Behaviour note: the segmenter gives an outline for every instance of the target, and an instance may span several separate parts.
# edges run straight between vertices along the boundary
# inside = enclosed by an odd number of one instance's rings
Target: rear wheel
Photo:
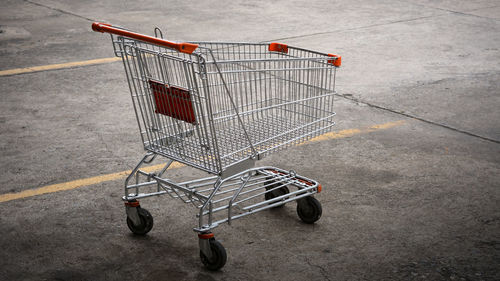
[[[288,194],[290,192],[287,186],[283,186],[280,188],[278,188],[281,184],[282,183],[275,183],[275,181],[270,178],[266,178],[267,181],[263,184],[266,185],[266,189],[270,192],[265,192],[265,201],[270,200],[280,196]],[[272,208],[280,208],[284,206],[286,204],[282,204],[274,207]],[[269,191],[270,190],[274,188],[276,188],[275,190]],[[273,204],[277,202],[273,202],[269,204]],[[288,198],[286,196],[283,200]]]

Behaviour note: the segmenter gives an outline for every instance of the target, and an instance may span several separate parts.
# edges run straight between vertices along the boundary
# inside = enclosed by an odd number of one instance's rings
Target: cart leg
[[[138,182],[138,176],[137,172],[142,165],[150,163],[156,158],[157,154],[149,153],[147,153],[139,162],[131,172],[128,176],[125,181],[124,188],[125,195],[123,200],[127,200],[129,196],[129,190],[128,185],[129,187],[129,182],[135,175],[136,177],[136,185]],[[136,190],[135,195],[139,194],[139,189],[137,186]],[[133,201],[128,200],[131,202]]]
[[[218,270],[224,266],[227,260],[227,255],[225,250],[221,243],[215,239],[213,233],[207,232],[209,233],[202,233],[198,234],[199,239],[200,253],[200,258],[205,267],[210,270],[214,271]]]
[[[136,200],[126,201],[125,203],[127,219],[127,225],[132,232],[137,235],[144,235],[148,233],[152,229],[153,225],[153,218],[151,214],[145,209],[141,208],[139,202]]]

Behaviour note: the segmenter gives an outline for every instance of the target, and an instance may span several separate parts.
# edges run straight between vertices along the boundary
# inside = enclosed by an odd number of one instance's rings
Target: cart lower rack
[[[125,181],[125,202],[128,228],[136,235],[145,235],[153,228],[153,216],[139,205],[138,199],[165,194],[191,204],[198,208],[198,224],[193,230],[198,233],[201,261],[209,270],[218,270],[224,266],[227,258],[225,249],[214,237],[212,229],[223,223],[231,224],[233,220],[267,209],[281,207],[296,200],[298,217],[306,223],[315,223],[322,215],[321,203],[312,196],[321,191],[321,185],[316,181],[276,167],[254,167],[256,161],[272,153],[297,144],[329,131],[334,124],[333,99],[335,92],[335,75],[342,59],[338,56],[292,47],[284,44],[199,42],[177,43],[129,31],[123,28],[101,23],[93,23],[93,31],[110,33],[115,55],[122,58],[142,141],[146,154],[132,171]],[[165,177],[167,169],[175,161],[212,174],[208,177],[179,183]],[[165,166],[158,173],[146,173],[140,167],[155,160],[158,156],[166,161]]]

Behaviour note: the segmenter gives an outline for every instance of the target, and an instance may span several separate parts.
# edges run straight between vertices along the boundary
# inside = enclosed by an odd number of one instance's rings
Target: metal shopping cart
[[[101,23],[92,23],[93,31],[110,33],[115,55],[122,58],[144,148],[147,152],[125,180],[125,202],[128,226],[133,233],[143,236],[153,228],[153,216],[139,205],[137,199],[166,194],[198,207],[198,224],[193,230],[198,233],[201,261],[209,270],[217,270],[224,266],[227,258],[225,249],[215,238],[211,230],[221,224],[267,209],[281,207],[288,202],[297,201],[297,214],[304,223],[315,223],[322,214],[321,204],[312,196],[321,191],[321,185],[316,181],[276,167],[254,167],[256,161],[272,153],[297,144],[329,131],[334,124],[333,104],[336,70],[342,59],[336,55],[321,53],[277,43],[219,43],[212,42],[176,43],[161,39],[156,29],[154,37],[132,32],[123,28]],[[178,183],[165,177],[166,170],[175,161],[208,172],[210,177]],[[151,163],[158,155],[167,159],[165,166],[155,174],[140,169],[143,164]]]

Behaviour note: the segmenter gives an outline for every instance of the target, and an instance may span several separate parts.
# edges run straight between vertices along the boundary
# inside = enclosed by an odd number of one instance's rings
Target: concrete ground
[[[197,1],[79,1],[44,0],[4,1],[0,13],[0,210],[0,280],[446,280],[500,280],[500,4],[497,0],[471,1],[395,1]],[[293,203],[280,210],[266,211],[217,228],[214,232],[228,252],[228,262],[220,272],[208,272],[199,261],[197,238],[192,229],[196,225],[195,208],[167,198],[144,199],[141,204],[154,215],[155,226],[148,236],[139,239],[128,232],[121,198],[124,176],[106,177],[132,168],[143,154],[121,62],[72,67],[66,63],[113,57],[109,36],[90,31],[90,23],[96,19],[150,34],[155,26],[163,28],[172,40],[276,41],[343,56],[343,65],[337,76],[337,136],[300,146],[270,156],[260,163],[294,170],[323,183],[323,192],[316,196],[323,204],[323,217],[314,225],[304,225],[298,218]],[[204,176],[201,172],[185,167],[168,172],[173,180]],[[29,67],[64,64],[54,70],[36,71]],[[36,195],[37,187],[50,193]]]

